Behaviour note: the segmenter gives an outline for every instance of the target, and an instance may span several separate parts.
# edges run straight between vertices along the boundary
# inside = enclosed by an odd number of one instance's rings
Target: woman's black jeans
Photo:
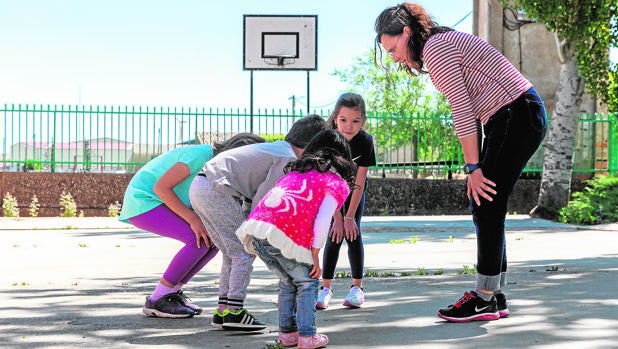
[[[492,116],[483,128],[484,132],[482,139],[480,156],[481,166],[484,176],[496,183],[496,192],[491,202],[481,197],[481,205],[477,205],[472,198],[469,204],[476,230],[477,240],[477,273],[476,288],[493,291],[500,289],[500,282],[501,274],[507,270],[507,262],[504,224],[507,210],[508,199],[516,182],[520,176],[528,161],[538,148],[545,136],[547,128],[546,110],[541,99],[532,87],[511,104],[505,106]]]

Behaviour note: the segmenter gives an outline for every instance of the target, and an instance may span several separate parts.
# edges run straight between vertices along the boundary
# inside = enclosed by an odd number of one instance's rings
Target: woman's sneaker
[[[211,326],[216,328],[221,329],[223,328],[224,318],[225,315],[229,313],[229,309],[224,309],[223,313],[220,312],[218,308],[216,308],[213,317],[211,324]]]
[[[303,336],[299,337],[298,342],[298,349],[312,349],[325,347],[328,344],[329,340],[327,336],[323,334],[315,334],[312,336]]]
[[[497,304],[495,295],[490,301],[485,301],[476,294],[475,290],[470,292],[465,292],[464,294],[456,303],[438,311],[438,316],[448,321],[455,322],[485,321],[496,320],[500,318],[497,308]]]
[[[299,339],[299,333],[297,332],[294,332],[290,333],[280,333],[278,339],[279,342],[285,347],[290,347],[297,346]]]
[[[143,308],[143,313],[149,316],[169,318],[187,318],[195,315],[194,311],[190,308],[186,307],[182,302],[182,299],[175,293],[171,293],[162,297],[153,303],[147,295],[145,304]]]
[[[497,308],[500,318],[506,317],[510,315],[510,311],[508,310],[506,296],[502,293],[498,293],[500,294],[495,294],[495,296],[497,304]]]
[[[200,315],[202,312],[202,308],[192,303],[191,302],[190,298],[189,298],[184,294],[182,290],[177,290],[177,295],[181,298],[182,302],[183,305],[193,310],[195,315]]]
[[[316,309],[327,309],[333,294],[332,288],[322,287],[318,294],[318,298],[316,304]]]
[[[222,328],[227,330],[248,331],[255,331],[264,329],[266,327],[265,323],[257,319],[247,311],[243,308],[242,308],[235,312],[230,311],[226,314],[224,316]]]
[[[356,286],[352,286],[348,294],[345,298],[343,305],[352,308],[359,308],[364,302],[364,296],[363,289],[360,287]]]

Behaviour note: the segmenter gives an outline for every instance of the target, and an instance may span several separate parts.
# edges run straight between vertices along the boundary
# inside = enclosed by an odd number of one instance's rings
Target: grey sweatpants
[[[212,241],[221,252],[223,258],[219,286],[219,297],[243,301],[246,297],[246,290],[250,281],[250,275],[252,271],[254,258],[247,252],[235,233],[238,227],[244,222],[246,218],[242,208],[242,202],[233,196],[216,191],[210,184],[209,180],[202,176],[197,176],[193,181],[190,188],[190,200],[192,208],[202,220]]]

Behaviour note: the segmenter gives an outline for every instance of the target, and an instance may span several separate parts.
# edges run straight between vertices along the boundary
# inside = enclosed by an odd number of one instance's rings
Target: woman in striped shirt
[[[538,148],[546,133],[546,112],[542,101],[528,80],[496,49],[478,37],[438,25],[420,5],[412,3],[404,3],[386,9],[379,15],[375,23],[376,37],[376,64],[382,59],[382,50],[386,51],[397,64],[411,75],[428,74],[435,87],[445,95],[450,104],[456,133],[462,146],[465,162],[464,172],[468,174],[467,191],[477,235],[477,270],[475,290],[466,293],[455,303],[438,311],[438,316],[449,321],[460,322],[479,320],[494,320],[509,314],[503,290],[507,266],[504,226],[508,197],[527,162]]]

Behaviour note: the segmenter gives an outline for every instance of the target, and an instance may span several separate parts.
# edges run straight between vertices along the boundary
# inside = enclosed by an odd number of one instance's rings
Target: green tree
[[[554,108],[551,115],[550,129],[544,144],[544,156],[543,173],[537,207],[533,210],[533,214],[542,217],[556,219],[560,208],[566,206],[569,200],[573,162],[573,149],[576,126],[585,85],[590,93],[605,102],[616,96],[617,85],[615,81],[616,65],[611,65],[609,59],[609,47],[618,45],[618,6],[615,0],[500,0],[504,5],[524,8],[529,17],[545,25],[557,38],[560,61],[560,73]]]
[[[608,93],[608,111],[618,113],[618,64],[613,66],[612,70],[609,76],[609,85],[610,87]]]
[[[362,95],[366,102],[368,110],[380,116],[376,125],[370,126],[378,132],[373,132],[379,151],[378,158],[383,160],[393,151],[410,144],[411,161],[424,161],[457,159],[461,156],[458,142],[447,145],[422,142],[427,139],[454,139],[454,129],[450,113],[450,108],[445,97],[434,89],[426,75],[412,79],[389,58],[384,59],[384,69],[375,66],[373,49],[361,56],[355,58],[354,62],[349,68],[342,70],[335,70],[334,74],[347,84],[351,90]],[[435,116],[445,116],[439,119]]]

